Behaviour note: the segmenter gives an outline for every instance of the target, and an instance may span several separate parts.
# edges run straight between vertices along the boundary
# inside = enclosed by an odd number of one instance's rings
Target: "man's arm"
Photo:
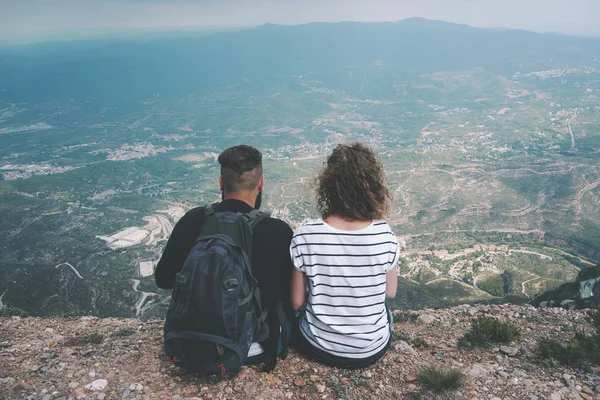
[[[278,302],[285,302],[288,298],[290,279],[292,268],[289,252],[289,248],[293,232],[289,226],[280,220],[275,221],[271,220],[266,224],[257,226],[255,239],[257,240],[254,247],[256,251],[253,255],[253,270],[260,287],[263,306],[270,310],[266,321],[269,327],[269,338],[260,344],[265,348],[266,360],[263,367],[263,372],[270,372],[275,368],[277,361],[277,351],[282,328],[278,317],[276,306]]]
[[[157,287],[165,289],[173,289],[175,282],[176,274],[180,272],[187,257],[198,235],[204,219],[204,212],[203,208],[196,208],[185,214],[176,224],[172,232],[155,271],[155,280]]]

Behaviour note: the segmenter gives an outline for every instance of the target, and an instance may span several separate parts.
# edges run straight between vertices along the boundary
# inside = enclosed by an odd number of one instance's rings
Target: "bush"
[[[102,334],[95,332],[82,336],[78,336],[70,338],[65,342],[65,345],[70,346],[83,346],[89,344],[99,344],[104,341],[104,337]]]
[[[135,330],[131,328],[120,328],[112,334],[114,335],[112,336],[119,337],[125,337],[130,336],[136,333],[136,330]]]
[[[25,311],[19,308],[15,307],[3,307],[5,308],[0,308],[0,317],[10,317],[15,316],[24,317],[28,315],[29,314]]]
[[[595,334],[589,335],[582,331],[576,332],[573,340],[564,344],[560,341],[546,338],[539,339],[537,343],[537,353],[540,358],[551,361],[574,367],[586,367],[592,364],[600,365],[600,309],[587,311],[586,319],[595,330]]]
[[[425,389],[435,392],[445,392],[458,389],[464,384],[465,376],[462,372],[441,367],[431,366],[426,366],[421,368],[417,376],[420,385]]]
[[[478,318],[471,321],[471,330],[463,335],[459,341],[459,347],[468,348],[476,346],[486,347],[494,343],[507,343],[517,339],[520,337],[521,332],[520,328],[515,325],[511,322],[502,322],[495,318],[491,317],[486,317],[482,318]]]
[[[95,344],[99,344],[103,342],[104,341],[104,337],[102,334],[95,332],[94,333],[88,334],[86,338],[88,342],[88,343]]]
[[[406,332],[402,331],[394,331],[392,334],[392,340],[395,341],[401,341],[410,342],[410,337]]]
[[[411,344],[416,348],[428,348],[429,346],[428,342],[426,340],[417,337],[411,340]]]
[[[537,354],[543,359],[552,360],[568,366],[579,367],[584,363],[585,353],[579,344],[575,342],[564,345],[560,342],[556,340],[545,338],[540,338],[537,343]]]

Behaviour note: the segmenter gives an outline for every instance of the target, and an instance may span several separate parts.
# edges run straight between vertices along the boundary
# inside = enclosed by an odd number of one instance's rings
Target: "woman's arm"
[[[389,298],[394,298],[396,294],[397,288],[398,279],[397,266],[394,266],[393,268],[386,273],[386,297]]]
[[[306,302],[306,297],[307,279],[306,275],[300,271],[294,270],[292,273],[292,279],[290,292],[290,298],[292,305],[292,307],[296,310],[300,309]]]

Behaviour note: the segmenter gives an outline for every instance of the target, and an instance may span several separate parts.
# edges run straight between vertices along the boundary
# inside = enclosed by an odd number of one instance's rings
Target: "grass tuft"
[[[465,374],[459,371],[447,368],[436,366],[423,366],[417,375],[418,381],[424,389],[439,393],[446,392],[458,389],[462,386],[466,378]]]
[[[495,318],[491,317],[484,317],[475,319],[471,321],[471,327],[470,331],[464,334],[459,340],[459,346],[463,348],[482,347],[487,347],[494,343],[508,343],[519,338],[521,333],[521,329],[511,322],[502,322]]]

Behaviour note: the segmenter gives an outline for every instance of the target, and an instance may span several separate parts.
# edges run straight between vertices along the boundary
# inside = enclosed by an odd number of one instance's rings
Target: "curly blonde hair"
[[[385,218],[389,212],[391,200],[391,196],[387,186],[383,166],[377,159],[374,152],[362,143],[357,142],[349,145],[339,144],[327,159],[326,163],[315,181],[316,191],[317,207],[323,219],[333,215],[349,220],[358,220],[362,221]]]

